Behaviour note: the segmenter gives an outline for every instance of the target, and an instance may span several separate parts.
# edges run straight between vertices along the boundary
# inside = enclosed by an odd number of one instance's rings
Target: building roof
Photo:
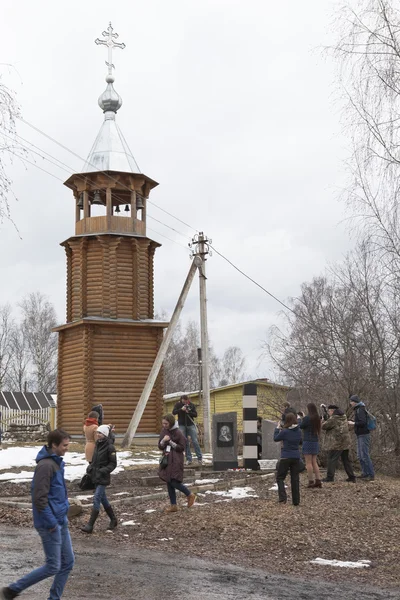
[[[267,378],[260,378],[236,383],[218,387],[210,389],[210,393],[231,389],[237,387],[241,387],[246,384],[251,383],[266,387],[272,388],[279,388],[284,390],[288,390],[292,389],[288,386],[281,385],[268,380]],[[199,391],[183,392],[179,392],[163,395],[164,402],[167,402],[173,399],[178,398],[185,394],[188,396],[195,396],[199,395]]]
[[[15,410],[25,411],[38,410],[48,408],[56,408],[56,403],[52,394],[40,392],[0,392],[0,411],[2,406],[3,407]]]
[[[91,173],[95,171],[109,171],[124,172],[140,174],[141,172],[131,151],[121,131],[116,122],[116,113],[112,111],[106,111],[103,123],[81,172],[82,173]]]

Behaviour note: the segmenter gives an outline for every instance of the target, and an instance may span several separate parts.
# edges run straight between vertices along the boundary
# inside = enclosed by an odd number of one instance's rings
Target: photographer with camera
[[[327,407],[323,404],[321,407],[326,415],[325,421],[322,425],[322,430],[326,432],[325,444],[325,448],[328,452],[327,477],[323,480],[325,483],[334,481],[335,473],[339,459],[342,459],[343,465],[348,477],[347,482],[355,483],[356,479],[349,457],[350,441],[349,424],[346,416],[343,411],[336,405],[332,404]]]
[[[195,406],[189,399],[187,395],[182,395],[181,399],[174,406],[172,413],[174,415],[178,415],[178,423],[179,427],[186,439],[186,464],[189,465],[192,463],[192,456],[190,446],[189,437],[191,438],[199,465],[202,463],[202,453],[198,442],[197,431],[197,427],[193,419],[197,417],[197,411]]]

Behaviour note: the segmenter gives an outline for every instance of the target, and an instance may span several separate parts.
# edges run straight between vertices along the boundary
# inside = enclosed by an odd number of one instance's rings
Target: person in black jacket
[[[97,412],[99,416],[98,417],[98,424],[100,427],[103,423],[104,413],[102,404],[98,404],[98,405],[92,407],[91,411]]]
[[[192,456],[190,446],[189,435],[192,441],[199,465],[202,463],[202,454],[197,436],[197,429],[193,419],[197,417],[197,411],[195,405],[191,403],[187,395],[183,395],[180,400],[176,403],[172,412],[174,415],[178,415],[178,424],[180,429],[183,433],[187,440],[186,449],[186,458],[187,464],[192,464]]]
[[[349,425],[354,425],[354,429],[357,439],[357,454],[360,464],[362,472],[361,478],[366,481],[374,481],[374,468],[370,456],[370,449],[371,439],[370,432],[368,428],[368,417],[364,402],[361,401],[358,395],[352,395],[350,398],[350,403],[354,411],[354,421],[349,421]]]
[[[117,526],[118,522],[113,510],[106,496],[106,488],[110,483],[110,474],[117,467],[116,450],[109,437],[109,427],[105,425],[101,425],[96,432],[97,440],[91,464],[87,467],[87,472],[90,476],[95,487],[92,512],[88,524],[80,530],[86,533],[92,533],[94,525],[99,515],[101,503],[110,519],[110,523],[107,529],[112,530]]]

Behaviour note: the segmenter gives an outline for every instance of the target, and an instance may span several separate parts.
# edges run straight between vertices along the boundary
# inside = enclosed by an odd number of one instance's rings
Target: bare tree
[[[8,304],[0,306],[0,390],[7,386],[7,381],[12,360],[12,340],[15,330],[15,323],[12,316],[11,306]]]
[[[21,145],[17,140],[15,122],[19,114],[19,107],[14,93],[3,83],[1,73],[0,75],[0,223],[6,218],[10,218],[10,214],[9,195],[12,191],[11,187],[12,182],[7,173],[7,160],[16,156],[23,157],[24,151]]]
[[[21,307],[23,316],[22,325],[23,334],[25,337],[29,352],[32,368],[32,374],[33,384],[37,390],[52,393],[56,391],[57,351],[57,337],[55,333],[52,333],[52,328],[56,326],[56,315],[54,307],[44,295],[39,292],[35,292],[25,296],[21,303]]]
[[[23,327],[19,325],[15,327],[12,333],[10,345],[11,359],[6,379],[6,386],[8,390],[15,391],[23,391],[31,387],[30,362],[30,355],[26,337]]]
[[[245,379],[246,360],[241,349],[236,346],[231,346],[225,351],[221,360],[221,371],[219,385],[226,385],[239,382]]]

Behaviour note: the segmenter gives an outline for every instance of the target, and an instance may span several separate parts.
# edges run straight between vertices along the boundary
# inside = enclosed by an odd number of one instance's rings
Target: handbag
[[[85,473],[87,474],[84,474],[78,486],[82,491],[92,490],[96,488],[95,487],[89,474]]]
[[[164,469],[167,467],[168,463],[168,454],[163,454],[161,458],[160,459],[159,463],[160,469]]]

